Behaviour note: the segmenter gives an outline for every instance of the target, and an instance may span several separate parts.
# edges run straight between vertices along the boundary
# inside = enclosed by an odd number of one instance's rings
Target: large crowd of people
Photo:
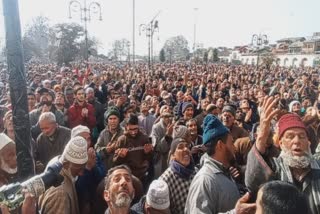
[[[38,199],[25,192],[24,204],[16,212],[26,213],[107,214],[138,213],[151,214],[164,213],[169,214],[195,213],[216,214],[220,213],[299,214],[320,214],[320,127],[320,69],[311,67],[289,68],[274,66],[269,68],[246,65],[176,63],[172,64],[154,64],[150,70],[146,64],[138,63],[134,66],[97,63],[85,64],[75,63],[69,66],[58,66],[54,64],[26,64],[28,110],[30,121],[30,136],[36,173],[42,173],[53,160],[60,161],[63,166],[60,173],[64,179],[61,185],[49,188]],[[17,162],[12,107],[6,75],[1,75],[0,138],[0,186],[17,181]],[[2,204],[1,213],[9,213],[8,208]]]

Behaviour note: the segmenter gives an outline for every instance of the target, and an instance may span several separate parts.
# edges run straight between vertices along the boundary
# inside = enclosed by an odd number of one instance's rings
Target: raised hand
[[[263,100],[260,113],[260,127],[257,138],[256,145],[256,146],[258,150],[261,154],[264,154],[267,147],[267,142],[266,142],[270,132],[271,121],[275,115],[279,113],[280,109],[275,109],[275,107],[280,99],[275,99],[274,97],[270,97],[266,96]]]
[[[248,202],[250,198],[250,194],[248,193],[247,193],[239,199],[236,205],[235,209],[235,213],[238,214],[254,214],[256,209],[256,204],[254,203],[246,203]]]

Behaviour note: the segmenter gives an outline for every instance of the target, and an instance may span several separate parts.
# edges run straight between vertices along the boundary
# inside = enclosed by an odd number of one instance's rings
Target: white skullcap
[[[64,161],[65,160],[75,164],[83,164],[87,163],[88,158],[87,151],[87,142],[84,138],[80,136],[76,136],[76,137],[70,139],[65,148],[62,155]]]
[[[15,143],[15,142],[4,133],[0,133],[0,150],[4,149],[2,148],[4,147],[10,143],[16,144]]]
[[[289,104],[289,112],[292,112],[293,106],[293,105],[297,104],[301,104],[299,101],[295,100],[293,101]]]
[[[162,180],[154,180],[150,185],[146,197],[146,203],[153,208],[159,210],[164,210],[169,208],[170,204],[169,191],[168,186],[166,182]]]
[[[90,133],[90,131],[88,127],[87,126],[79,125],[75,127],[71,130],[71,138],[78,136],[79,136],[79,134],[83,133],[83,132],[91,134]]]

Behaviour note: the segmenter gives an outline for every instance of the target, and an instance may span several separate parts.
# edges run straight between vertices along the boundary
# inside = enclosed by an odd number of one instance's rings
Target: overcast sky
[[[267,34],[271,42],[273,42],[284,37],[309,36],[314,32],[320,31],[320,24],[319,26],[320,15],[319,11],[320,5],[320,0],[136,0],[136,53],[141,54],[147,54],[147,41],[145,34],[139,35],[139,25],[148,22],[160,11],[160,15],[156,18],[159,22],[159,33],[155,33],[154,40],[154,49],[156,53],[160,50],[167,38],[178,35],[184,35],[188,41],[191,49],[193,42],[194,23],[197,22],[196,41],[203,44],[207,47],[244,45],[250,43],[253,34],[257,34],[262,33]],[[97,0],[102,6],[102,15],[103,21],[98,21],[98,17],[88,24],[89,34],[98,38],[103,43],[99,53],[107,53],[111,46],[111,43],[116,39],[126,38],[132,41],[132,0]],[[39,15],[47,16],[51,20],[51,24],[62,22],[71,22],[68,18],[68,0],[19,0],[20,11],[20,15],[22,27],[31,22],[32,18]],[[4,38],[3,14],[0,17],[0,39]],[[80,18],[78,14],[73,14],[72,21],[80,23]],[[2,14],[2,1],[0,1],[0,9]],[[199,8],[196,15],[194,8]],[[85,0],[78,0],[82,2]]]

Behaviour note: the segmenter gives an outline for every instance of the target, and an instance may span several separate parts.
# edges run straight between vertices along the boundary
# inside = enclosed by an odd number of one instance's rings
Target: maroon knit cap
[[[305,130],[307,132],[306,127],[299,116],[297,114],[289,113],[291,114],[286,114],[281,117],[278,123],[279,131],[279,139],[281,138],[286,130],[292,128],[301,128]]]

